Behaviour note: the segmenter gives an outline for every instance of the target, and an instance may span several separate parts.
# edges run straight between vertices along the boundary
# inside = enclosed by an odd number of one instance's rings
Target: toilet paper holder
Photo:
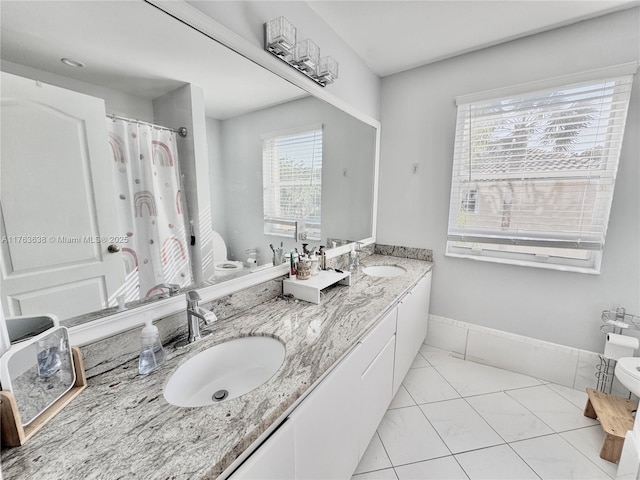
[[[618,307],[614,310],[602,310],[601,320],[605,323],[600,327],[600,331],[605,335],[605,353],[599,356],[600,363],[596,366],[597,390],[607,393],[611,393],[613,383],[615,366],[619,357],[624,356],[633,356],[634,349],[627,345],[623,346],[619,345],[620,336],[631,330],[640,330],[640,316],[628,314],[624,307]]]

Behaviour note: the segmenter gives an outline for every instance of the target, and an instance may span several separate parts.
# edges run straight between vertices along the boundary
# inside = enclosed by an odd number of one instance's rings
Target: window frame
[[[455,203],[463,196],[463,189],[457,184],[456,169],[460,167],[460,140],[466,132],[460,132],[461,125],[465,128],[472,128],[460,122],[461,109],[467,108],[471,105],[480,106],[507,99],[524,99],[544,90],[557,92],[568,89],[577,84],[591,82],[603,82],[612,77],[628,77],[637,71],[638,64],[634,63],[615,67],[606,71],[600,70],[586,73],[580,78],[573,76],[562,77],[541,83],[537,82],[510,88],[460,97],[456,99],[458,106],[455,134],[455,144],[452,177],[450,209],[448,217],[448,233],[445,251],[445,255],[449,257],[466,258],[481,261],[593,274],[599,274],[601,266],[605,235],[613,197],[615,190],[615,178],[620,159],[628,109],[631,93],[627,94],[626,105],[622,118],[622,129],[619,139],[619,147],[614,155],[601,155],[605,161],[614,161],[612,185],[604,226],[601,245],[586,251],[578,244],[574,251],[579,252],[581,256],[566,254],[549,246],[541,247],[545,242],[544,238],[525,241],[527,248],[517,247],[521,250],[529,249],[529,252],[504,251],[509,249],[510,235],[503,233],[497,243],[491,243],[491,232],[496,226],[488,228],[486,233],[477,238],[470,237],[465,243],[464,233],[465,229],[453,224],[461,222],[455,218],[463,211],[466,216],[478,215],[479,193],[477,187],[467,190],[476,192],[473,198],[467,196],[462,203]],[[570,180],[571,174],[559,176],[561,182]],[[632,87],[633,78],[627,78],[629,93]],[[506,117],[499,117],[500,125],[504,125]],[[494,185],[500,185],[500,179],[493,178]],[[525,149],[530,149],[528,136]],[[519,244],[517,239],[513,239],[513,245]],[[610,148],[610,144],[607,140],[605,148]],[[600,144],[594,141],[593,149]],[[472,148],[472,144],[466,144],[467,149]],[[496,165],[502,160],[498,159],[492,165]],[[522,176],[520,180],[524,183],[526,176]],[[502,230],[510,228],[501,224]],[[529,179],[533,183],[540,179]]]
[[[322,215],[321,211],[322,195],[322,174],[324,133],[322,124],[312,124],[262,135],[263,171],[263,231],[265,235],[283,238],[289,238],[297,240],[308,240],[321,241]],[[319,142],[320,158],[320,168],[312,167],[311,180],[318,177],[314,172],[320,170],[320,182],[312,185],[318,187],[319,191],[317,195],[318,200],[316,205],[320,213],[318,222],[315,217],[292,217],[284,215],[277,215],[273,212],[267,211],[267,197],[269,189],[276,189],[283,184],[279,181],[267,181],[267,161],[273,161],[274,159],[270,152],[277,151],[277,146],[268,146],[268,142],[277,142],[282,139],[313,134],[312,142],[315,154],[316,142]],[[272,198],[272,202],[278,201]],[[294,185],[299,186],[299,182]],[[317,137],[319,132],[319,141]]]

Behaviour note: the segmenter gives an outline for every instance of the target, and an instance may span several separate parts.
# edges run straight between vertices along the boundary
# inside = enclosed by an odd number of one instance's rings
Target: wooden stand
[[[0,391],[0,417],[1,427],[2,447],[12,447],[21,446],[39,430],[54,416],[82,391],[86,388],[87,384],[81,353],[78,347],[73,346],[72,349],[74,368],[76,375],[76,380],[74,386],[55,402],[52,404],[40,414],[27,426],[23,426],[20,416],[15,398],[12,392],[8,391]]]
[[[599,420],[605,434],[605,438],[600,453],[600,457],[611,462],[617,463],[620,458],[627,430],[633,429],[634,419],[631,413],[637,409],[637,405],[628,399],[611,395],[591,388],[586,389],[589,397],[584,411],[584,415],[590,418]]]

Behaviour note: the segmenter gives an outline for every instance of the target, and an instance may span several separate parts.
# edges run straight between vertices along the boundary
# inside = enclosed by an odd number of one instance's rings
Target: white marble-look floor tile
[[[502,444],[504,441],[464,399],[456,399],[440,402],[420,405],[420,407],[453,454],[480,448]]]
[[[378,433],[385,449],[391,461],[394,466],[427,460],[448,455],[451,453],[424,415],[418,406],[387,410],[378,428]]]
[[[415,402],[402,384],[399,388],[388,408],[391,409],[407,407],[416,405]]]
[[[417,404],[427,403],[457,398],[461,397],[456,391],[438,372],[434,367],[425,367],[423,368],[410,369],[403,381],[403,385]]]
[[[448,363],[435,366],[436,370],[464,397],[472,395],[477,395],[502,391],[505,390],[521,388],[541,384],[538,380],[529,376],[481,364],[465,361],[466,362]]]
[[[609,476],[566,441],[558,434],[534,438],[509,444],[523,460],[544,480],[610,480]]]
[[[468,480],[468,477],[453,456],[448,456],[442,458],[396,467],[396,474],[400,480]]]
[[[503,392],[500,392],[478,396],[468,397],[465,399],[506,442],[510,442],[554,433],[553,430],[546,425],[530,411],[515,400]]]
[[[471,480],[536,480],[539,478],[535,473],[508,445],[496,446],[455,455],[456,459],[462,467]]]
[[[578,407],[557,393],[548,386],[541,386],[508,391],[506,393],[530,410],[546,424],[556,432],[560,432],[599,424],[598,422],[583,415],[583,410]]]
[[[426,367],[430,366],[430,365],[424,357],[418,352],[415,357],[413,362],[410,368],[412,369],[417,368]]]
[[[464,358],[461,358],[460,354],[455,354],[451,352],[429,345],[424,344],[419,348],[419,353],[433,366],[446,364],[447,363],[457,363],[464,362]]]
[[[353,480],[399,480],[393,468],[381,470],[354,475],[350,478]]]
[[[618,465],[603,459],[599,455],[604,439],[604,434],[600,425],[590,427],[564,432],[559,434],[567,441],[612,478],[617,476]]]
[[[579,408],[584,410],[588,399],[588,394],[587,396],[586,390],[578,390],[561,385],[552,383],[546,385],[555,392],[572,403]]]
[[[354,473],[356,474],[369,472],[377,470],[380,470],[392,467],[391,462],[376,431],[373,437],[364,453],[360,462]]]

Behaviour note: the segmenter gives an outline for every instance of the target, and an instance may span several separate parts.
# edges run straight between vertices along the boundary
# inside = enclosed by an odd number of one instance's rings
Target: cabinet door
[[[361,424],[359,430],[359,458],[363,455],[392,399],[392,390],[395,344],[395,336],[392,336],[382,350],[364,372],[361,378],[362,386],[362,391],[360,413]]]
[[[284,480],[295,479],[294,442],[293,423],[288,419],[264,442],[263,442],[256,451],[228,478],[232,480],[252,480],[256,479],[267,480]]]
[[[428,314],[430,295],[431,271],[402,299],[398,306],[398,311],[396,335],[396,346],[393,387],[393,393],[395,394],[414,360],[417,353],[426,336],[428,323]]]
[[[430,296],[432,272],[428,272],[422,280],[416,285],[412,291],[412,294],[415,298],[417,306],[416,314],[417,330],[416,344],[417,342],[416,353],[426,338],[428,327],[428,319],[430,303]]]
[[[303,401],[290,416],[294,426],[295,452],[295,473],[297,479],[349,479],[358,464],[358,439],[357,434],[360,391],[360,370],[357,356],[359,344],[333,370]]]

